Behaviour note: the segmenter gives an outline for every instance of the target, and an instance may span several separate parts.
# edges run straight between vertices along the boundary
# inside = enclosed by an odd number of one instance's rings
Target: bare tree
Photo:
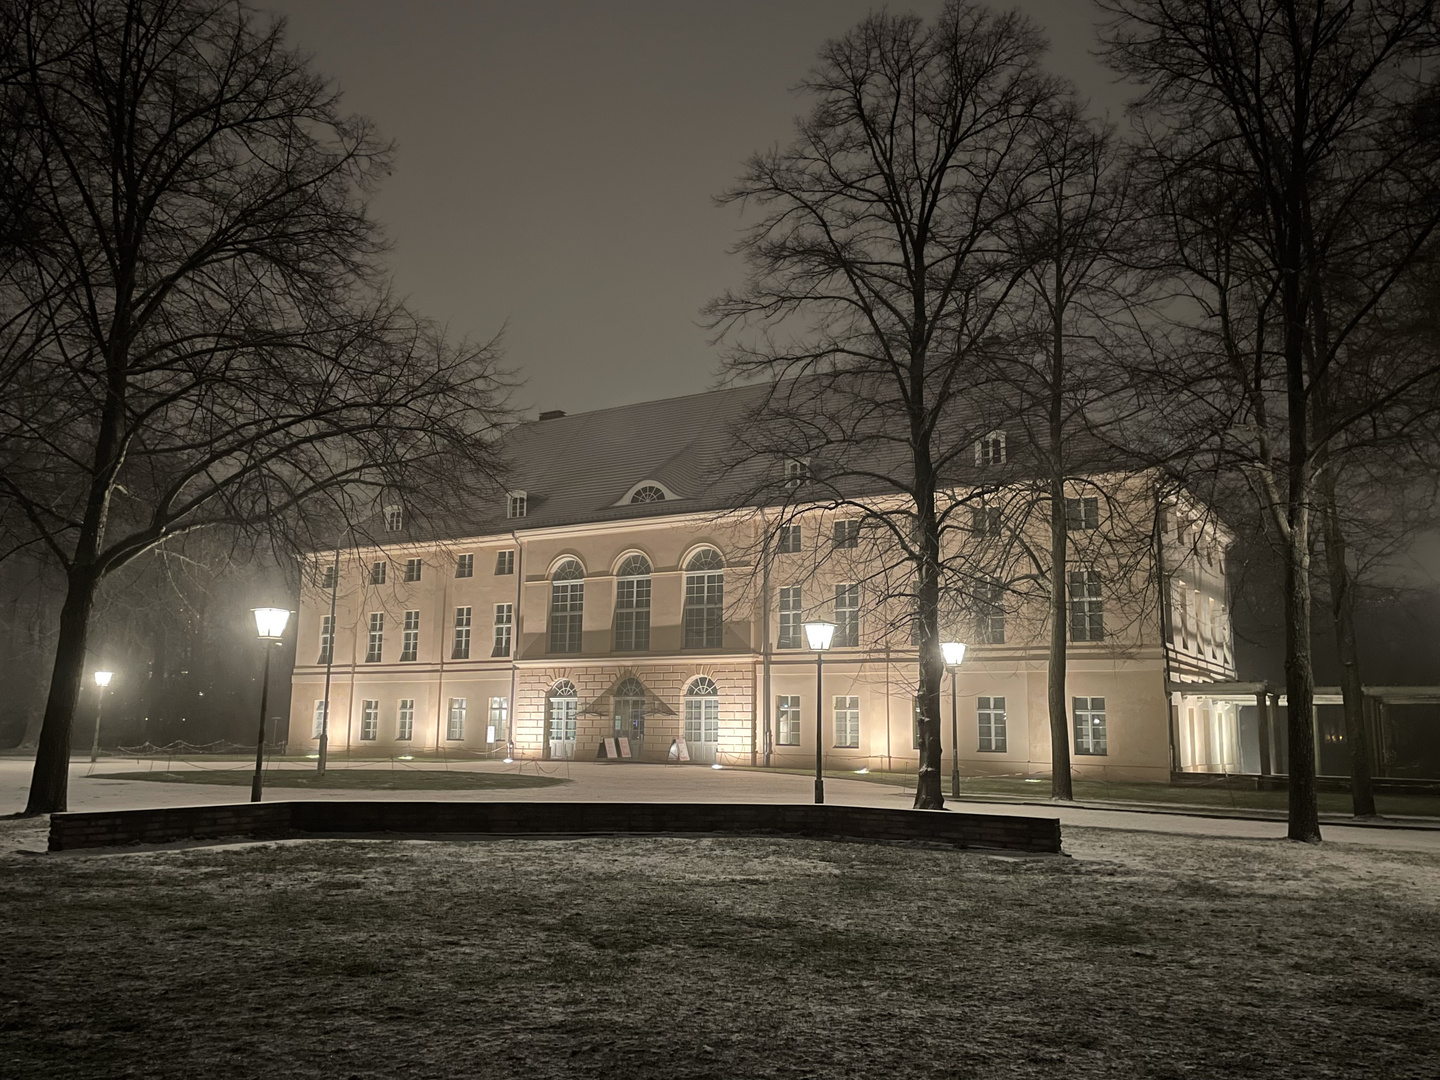
[[[1204,416],[1221,454],[1244,469],[1267,519],[1285,567],[1286,651],[1289,763],[1289,837],[1311,842],[1320,840],[1314,778],[1310,576],[1318,477],[1345,431],[1410,396],[1427,373],[1387,379],[1352,408],[1331,409],[1330,400],[1356,333],[1422,251],[1440,217],[1433,181],[1435,148],[1415,61],[1434,48],[1432,0],[1344,3],[1327,0],[1100,0],[1114,17],[1102,34],[1111,66],[1147,87],[1133,107],[1144,128],[1143,159],[1173,225],[1170,241],[1195,305],[1170,312],[1196,329],[1184,372],[1170,372],[1165,389]]]
[[[387,500],[422,507],[426,496],[486,483],[502,382],[495,345],[453,347],[388,295],[381,266],[383,242],[364,199],[392,158],[365,120],[341,113],[337,94],[283,43],[283,24],[263,25],[240,0],[23,0],[0,10],[0,37],[15,44],[19,72],[4,83],[5,116],[24,120],[7,137],[38,181],[24,208],[36,234],[5,267],[0,302],[7,317],[3,353],[15,374],[0,409],[0,497],[15,544],[42,544],[66,575],[58,643],[27,813],[64,810],[71,731],[97,589],[108,575],[171,538],[206,527],[266,532],[278,551],[333,532],[336,516],[361,521]]]

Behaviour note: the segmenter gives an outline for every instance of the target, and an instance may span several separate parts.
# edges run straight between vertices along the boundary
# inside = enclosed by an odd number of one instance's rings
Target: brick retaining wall
[[[301,801],[61,814],[51,815],[50,851],[226,837],[268,839],[313,836],[373,836],[387,834],[556,835],[676,834],[803,835],[897,842],[924,841],[954,846],[1053,853],[1060,851],[1060,825],[1055,818],[804,804],[708,804],[531,802],[347,801]]]

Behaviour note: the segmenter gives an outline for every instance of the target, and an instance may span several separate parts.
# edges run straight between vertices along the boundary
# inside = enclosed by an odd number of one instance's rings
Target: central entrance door
[[[548,731],[550,758],[554,760],[569,760],[574,757],[577,732],[578,704],[578,694],[573,684],[567,680],[561,680],[552,687],[549,699],[549,718]]]
[[[697,676],[686,689],[683,733],[691,761],[703,764],[715,764],[718,739],[718,686],[707,676]]]
[[[635,678],[626,678],[616,689],[614,695],[614,735],[618,738],[628,738],[633,760],[640,759],[643,749],[645,730],[645,687]]]

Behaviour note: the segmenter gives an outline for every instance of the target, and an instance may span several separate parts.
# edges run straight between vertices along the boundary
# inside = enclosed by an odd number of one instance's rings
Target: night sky
[[[373,207],[396,245],[391,260],[399,290],[456,336],[488,337],[505,326],[508,359],[525,383],[515,402],[529,411],[554,408],[579,411],[703,390],[714,382],[718,357],[698,314],[705,301],[742,279],[742,262],[728,253],[741,219],[737,210],[716,208],[711,199],[733,182],[749,153],[787,139],[804,104],[791,91],[827,39],[841,35],[876,5],[866,0],[473,2],[403,2],[399,0],[279,0],[271,10],[288,18],[290,42],[314,54],[316,68],[340,85],[349,109],[368,115],[399,147],[397,167]],[[1084,0],[1026,0],[1018,5],[1050,33],[1050,69],[1075,81],[1099,110],[1120,118],[1125,95],[1095,58],[1094,12]],[[940,1],[890,5],[931,18]]]

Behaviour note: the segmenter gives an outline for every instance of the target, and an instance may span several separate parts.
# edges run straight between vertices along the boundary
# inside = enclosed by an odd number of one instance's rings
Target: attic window
[[[810,462],[808,458],[792,458],[785,461],[785,479],[788,487],[796,487],[810,476]]]
[[[1006,433],[1001,430],[995,430],[987,433],[975,443],[975,465],[980,466],[1005,464],[1006,458]]]
[[[401,506],[395,505],[384,507],[385,526],[388,531],[398,531],[402,528],[403,522],[403,510]]]
[[[661,502],[666,500],[665,492],[656,485],[645,485],[636,490],[631,497],[630,504]]]
[[[527,493],[523,491],[512,491],[507,494],[507,518],[525,518],[527,511]]]

